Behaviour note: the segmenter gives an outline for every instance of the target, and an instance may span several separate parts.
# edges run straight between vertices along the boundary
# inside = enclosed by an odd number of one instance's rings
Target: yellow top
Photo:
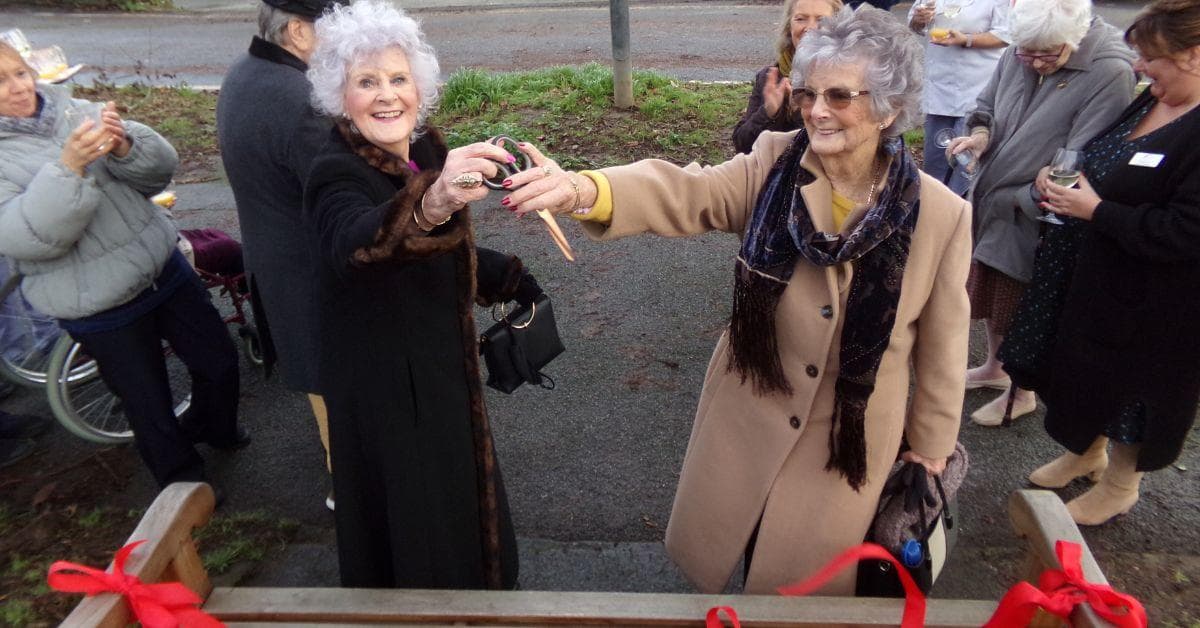
[[[854,202],[848,198],[835,191],[832,191],[832,215],[835,231],[840,232],[843,224],[855,207]]]
[[[597,199],[589,211],[582,213],[571,213],[570,216],[578,220],[606,224],[611,223],[612,207],[612,196],[611,185],[603,174],[593,171],[580,171],[580,175],[586,176],[593,181],[597,188]]]
[[[612,214],[612,195],[611,186],[606,177],[601,173],[593,171],[580,171],[579,175],[586,176],[594,182],[597,188],[597,199],[588,212],[569,214],[574,218],[578,220],[603,224],[610,224]],[[835,230],[840,231],[843,224],[854,208],[854,201],[834,191],[832,197],[832,214]]]

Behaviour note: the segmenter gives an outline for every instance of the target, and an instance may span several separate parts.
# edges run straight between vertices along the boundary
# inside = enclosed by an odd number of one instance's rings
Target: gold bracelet
[[[574,172],[568,172],[568,180],[574,190],[575,200],[571,210],[574,212],[580,210],[580,202],[581,198],[579,186],[575,179],[576,175]]]
[[[453,212],[440,222],[434,223],[424,215],[423,210],[424,200],[425,196],[423,195],[419,204],[413,213],[414,221],[419,228],[424,231],[429,232],[433,230],[437,227],[446,224],[453,216]],[[421,224],[423,219],[425,224]]]

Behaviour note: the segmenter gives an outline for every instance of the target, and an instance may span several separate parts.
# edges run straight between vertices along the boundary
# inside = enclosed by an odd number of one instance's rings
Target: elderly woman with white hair
[[[967,119],[968,136],[954,139],[947,150],[952,154],[971,150],[981,161],[972,191],[975,248],[968,287],[972,319],[986,319],[987,357],[983,364],[967,372],[966,388],[993,388],[1007,391],[971,413],[972,422],[985,426],[1000,426],[1007,412],[1013,419],[1036,410],[1034,392],[1013,386],[997,355],[1023,293],[1032,276],[1035,249],[1043,223],[1034,182],[1040,168],[1049,164],[1058,148],[1078,149],[1115,119],[1132,100],[1134,84],[1133,53],[1124,43],[1120,32],[1092,14],[1091,0],[1020,0],[1011,9],[1010,22],[1014,44],[1003,55],[996,70]]]
[[[516,258],[475,246],[467,205],[486,196],[479,175],[495,177],[498,163],[513,157],[499,147],[481,142],[449,151],[438,131],[425,123],[438,98],[438,62],[415,21],[383,0],[364,0],[329,11],[316,25],[318,44],[309,64],[314,106],[336,119],[326,151],[313,161],[304,194],[304,218],[318,241],[321,344],[318,379],[328,407],[341,581],[346,587],[513,588],[517,577],[516,543],[493,443],[479,374],[473,306],[514,299],[529,304],[541,291]]]
[[[710,361],[666,534],[667,551],[699,590],[720,592],[744,554],[748,563],[745,591],[763,593],[812,574],[838,553],[861,542],[874,515],[883,483],[898,455],[939,474],[955,447],[962,408],[969,309],[965,289],[970,247],[970,208],[965,201],[917,168],[900,135],[918,123],[922,81],[922,45],[886,11],[864,7],[829,16],[800,40],[793,65],[791,100],[801,112],[804,127],[787,133],[763,132],[751,151],[716,166],[678,166],[654,159],[592,172],[565,172],[531,146],[527,151],[554,173],[527,172],[516,175],[507,203],[522,213],[544,207],[579,218],[590,237],[605,241],[641,233],[681,236],[716,230],[740,234],[731,320]],[[848,572],[822,590],[828,594],[853,594],[855,576]]]

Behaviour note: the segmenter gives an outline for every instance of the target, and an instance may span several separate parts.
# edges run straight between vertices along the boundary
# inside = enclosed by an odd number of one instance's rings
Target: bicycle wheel
[[[99,443],[122,443],[132,440],[133,433],[120,401],[104,383],[94,360],[88,356],[81,345],[65,334],[54,347],[49,365],[50,381],[47,386],[49,404],[56,419],[70,432],[86,440]],[[164,353],[173,399],[178,399],[174,409],[175,416],[181,416],[190,406],[191,380],[185,365],[165,344]]]
[[[40,387],[45,385],[51,350],[60,336],[64,335],[53,318],[37,312],[25,301],[19,290],[20,275],[9,276],[0,289],[0,375],[16,384],[32,387]]]

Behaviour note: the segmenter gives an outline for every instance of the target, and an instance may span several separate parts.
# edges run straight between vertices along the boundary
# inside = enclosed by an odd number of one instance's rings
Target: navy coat
[[[218,138],[225,170],[235,197],[241,230],[244,260],[255,302],[256,321],[268,359],[276,354],[285,385],[296,391],[319,393],[315,370],[319,337],[316,312],[317,284],[315,238],[305,227],[301,218],[304,178],[311,162],[327,140],[331,122],[312,111],[305,62],[279,47],[255,36],[247,54],[236,60],[223,81],[217,107]]]

